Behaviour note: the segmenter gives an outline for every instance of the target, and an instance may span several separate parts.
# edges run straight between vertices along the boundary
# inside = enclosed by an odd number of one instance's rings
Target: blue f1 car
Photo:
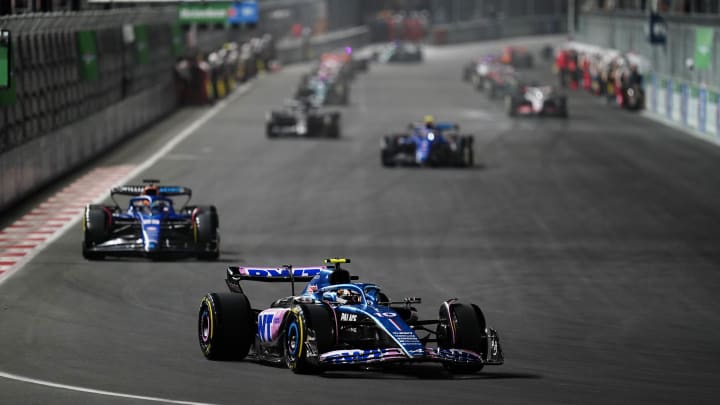
[[[157,259],[166,257],[193,256],[205,260],[216,260],[219,256],[219,222],[217,210],[214,206],[187,206],[192,194],[191,188],[176,186],[157,186],[158,180],[144,180],[145,185],[126,185],[111,189],[111,197],[115,203],[115,206],[97,205],[90,205],[86,207],[82,220],[84,239],[82,243],[82,253],[87,260],[100,260],[107,256],[144,256]],[[130,196],[128,208],[124,211],[114,199],[116,195]],[[188,198],[183,207],[175,208],[172,196],[183,196]]]
[[[409,124],[408,133],[402,134],[386,135],[381,140],[381,162],[383,166],[390,167],[398,165],[421,166],[446,166],[469,167],[474,165],[473,135],[459,135],[459,125],[452,123],[438,123],[433,125],[423,124]]]
[[[286,366],[296,373],[317,373],[322,371],[356,366],[369,367],[425,362],[441,363],[452,372],[467,373],[479,371],[486,365],[501,365],[504,359],[497,332],[487,327],[483,313],[477,305],[460,303],[456,298],[441,303],[438,320],[419,320],[414,305],[422,301],[418,298],[407,298],[398,302],[391,302],[376,284],[352,282],[358,278],[339,266],[349,259],[326,259],[326,266],[294,268],[290,265],[279,268],[228,267],[226,281],[231,293],[208,293],[202,300],[199,312],[198,331],[200,347],[206,358],[216,360],[249,358],[261,362]],[[278,299],[265,309],[253,309],[240,284],[242,280],[291,283],[293,296]],[[300,294],[295,296],[295,283],[299,281],[309,282]]]

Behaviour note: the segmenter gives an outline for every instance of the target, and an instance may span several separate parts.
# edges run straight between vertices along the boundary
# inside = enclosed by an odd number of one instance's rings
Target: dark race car
[[[489,99],[493,99],[502,98],[506,95],[514,92],[520,81],[518,73],[513,67],[500,64],[489,65],[484,78],[482,81],[483,85],[482,89],[486,92]]]
[[[485,81],[488,75],[493,69],[497,69],[497,65],[500,63],[498,55],[485,55],[481,57],[470,61],[463,67],[462,76],[463,81],[472,83],[473,87],[479,90],[483,90],[485,85]]]
[[[268,113],[266,123],[266,135],[270,138],[285,136],[310,137],[319,137],[338,138],[341,132],[340,125],[340,112],[324,112],[315,107],[307,100],[288,100],[284,109]]]
[[[534,63],[534,57],[527,48],[518,46],[508,46],[503,48],[501,59],[502,63],[515,67],[520,68],[532,68]]]
[[[474,139],[472,135],[460,135],[458,124],[448,123],[439,123],[431,127],[421,124],[409,124],[407,133],[384,136],[381,140],[381,162],[383,166],[390,167],[398,165],[421,166],[446,166],[471,167],[474,163],[474,156],[473,145]]]
[[[327,105],[346,105],[349,103],[350,83],[348,79],[327,73],[320,73],[313,75],[308,75],[302,78],[294,97],[299,100],[308,100],[314,107],[319,107]]]
[[[520,86],[515,93],[506,95],[505,101],[507,111],[509,116],[523,115],[554,116],[564,118],[568,117],[567,99],[565,95],[559,94],[550,86]]]
[[[437,319],[420,320],[413,305],[421,302],[420,298],[411,297],[392,302],[376,284],[352,282],[358,278],[339,266],[349,259],[326,259],[326,266],[294,268],[288,265],[277,268],[253,267],[228,267],[226,281],[231,293],[209,293],[201,300],[198,319],[198,335],[200,347],[206,358],[213,360],[238,360],[246,358],[264,363],[286,366],[296,373],[318,373],[337,369],[358,368],[362,369],[400,367],[410,364],[434,362],[444,365],[451,372],[466,373],[477,372],[487,365],[502,365],[504,357],[497,331],[487,326],[484,314],[478,306],[450,299],[440,305]],[[269,307],[254,309],[240,284],[244,280],[251,281],[291,283],[292,295],[275,300]],[[308,282],[300,294],[295,295],[295,282]]]
[[[175,207],[172,196],[186,196],[188,203],[193,192],[188,188],[177,186],[157,186],[158,180],[144,180],[149,184],[121,186],[111,189],[111,198],[115,201],[115,195],[130,196],[127,209],[122,210],[116,201],[114,206],[104,205],[87,205],[82,220],[83,229],[82,254],[87,260],[100,260],[108,256],[139,256],[152,258],[195,257],[204,260],[215,260],[219,257],[220,249],[219,222],[217,210],[214,206],[189,206]]]
[[[384,63],[407,62],[422,62],[424,58],[423,55],[423,49],[419,44],[412,42],[404,42],[398,41],[389,44],[379,51],[377,58],[379,62]]]

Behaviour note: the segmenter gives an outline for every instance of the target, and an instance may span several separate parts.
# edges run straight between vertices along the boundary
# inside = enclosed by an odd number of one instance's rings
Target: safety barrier
[[[288,39],[278,42],[276,47],[278,60],[283,63],[291,63],[309,61],[323,53],[346,47],[358,48],[367,45],[370,40],[370,34],[367,27],[361,26],[333,32],[304,39],[300,38]]]
[[[554,15],[540,15],[500,18],[496,19],[484,19],[446,24],[434,25],[431,29],[430,42],[437,45],[441,45],[518,36],[553,34],[566,32],[566,16],[558,14]]]
[[[651,71],[645,78],[645,112],[651,116],[687,129],[701,137],[720,144],[720,70],[716,68],[720,63],[720,38],[716,35],[712,35],[708,47],[709,53],[708,66],[704,67],[688,64],[689,61],[695,62],[698,30],[717,27],[718,17],[700,17],[666,16],[666,45],[653,45],[648,40],[647,26],[649,17],[644,13],[584,13],[579,16],[575,37],[580,41],[601,47],[615,49],[621,52],[631,51],[646,58],[651,63]]]
[[[0,211],[97,155],[125,137],[175,109],[177,104],[177,94],[172,74],[176,56],[173,52],[173,25],[178,17],[175,7],[155,7],[67,13],[32,14],[0,18],[0,26],[13,32],[14,81],[12,90],[0,91]],[[133,43],[125,40],[123,32],[135,35]]]
[[[35,191],[62,174],[93,158],[128,135],[174,110],[175,106],[174,91],[174,84],[171,77],[167,77],[148,89],[123,100],[106,109],[29,141],[0,155],[0,208],[8,206],[19,198]]]

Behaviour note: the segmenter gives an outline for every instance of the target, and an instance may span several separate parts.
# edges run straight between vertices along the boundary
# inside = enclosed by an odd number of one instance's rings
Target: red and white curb
[[[61,233],[77,219],[81,216],[85,206],[99,200],[106,198],[111,187],[127,177],[137,167],[134,165],[120,165],[97,168],[91,171],[43,202],[16,221],[0,231],[0,282],[14,272],[48,242]]]

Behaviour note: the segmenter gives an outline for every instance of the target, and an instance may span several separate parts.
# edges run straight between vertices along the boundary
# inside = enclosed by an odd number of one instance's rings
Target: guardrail
[[[280,62],[286,64],[308,61],[323,53],[346,47],[358,48],[369,44],[370,38],[370,34],[367,27],[361,26],[333,32],[309,38],[298,38],[281,40],[277,44],[277,56]]]
[[[567,28],[566,15],[537,15],[533,16],[510,17],[495,19],[484,19],[446,24],[434,25],[431,30],[430,42],[436,45],[441,45],[474,41],[495,39],[507,37],[550,34],[566,32]]]

